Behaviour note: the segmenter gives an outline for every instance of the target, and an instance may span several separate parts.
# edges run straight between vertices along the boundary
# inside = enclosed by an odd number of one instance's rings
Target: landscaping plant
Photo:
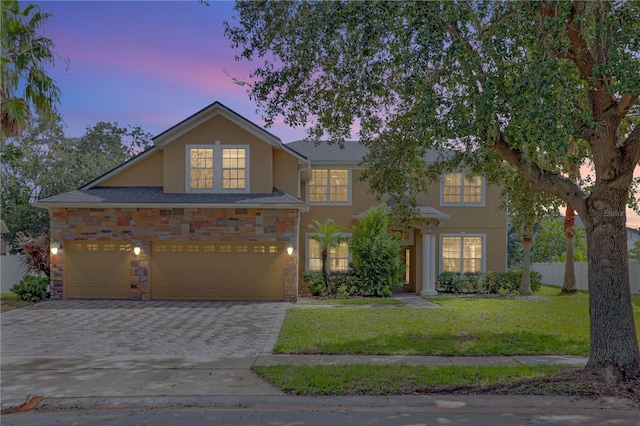
[[[399,236],[389,231],[389,217],[386,205],[381,204],[370,209],[360,218],[359,225],[354,228],[352,250],[355,267],[355,273],[354,282],[357,294],[365,296],[389,296],[402,284],[401,279],[405,267],[402,261],[401,251],[402,247]]]
[[[38,302],[49,298],[49,278],[45,276],[39,276],[27,275],[21,280],[22,281],[11,288],[11,292],[17,295],[20,300],[30,302]]]

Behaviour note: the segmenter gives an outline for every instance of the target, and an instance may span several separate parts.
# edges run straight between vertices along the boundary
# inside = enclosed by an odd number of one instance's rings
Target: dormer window
[[[233,193],[243,193],[249,191],[249,145],[221,145],[217,141],[215,145],[186,145],[187,166],[186,173],[186,192]]]

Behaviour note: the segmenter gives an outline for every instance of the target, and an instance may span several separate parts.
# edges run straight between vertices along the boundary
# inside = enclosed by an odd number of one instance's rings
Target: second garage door
[[[284,258],[282,243],[266,242],[235,243],[227,242],[193,242],[159,241],[152,244],[151,271],[151,298],[158,300],[283,300]]]

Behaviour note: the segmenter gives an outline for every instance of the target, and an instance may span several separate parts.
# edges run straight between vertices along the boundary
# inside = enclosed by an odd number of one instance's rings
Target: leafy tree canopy
[[[37,5],[27,5],[23,10],[17,0],[2,0],[0,6],[0,73],[1,77],[0,92],[0,134],[3,138],[16,135],[27,126],[27,122],[32,118],[33,113],[51,118],[60,97],[60,91],[51,77],[47,76],[46,69],[54,64],[53,42],[39,33],[50,18],[50,14],[42,13]]]
[[[134,126],[123,127],[115,123],[100,122],[93,126],[86,128],[86,133],[77,139],[65,136],[61,119],[57,115],[53,121],[40,116],[35,122],[17,136],[9,140],[2,153],[0,169],[1,186],[1,207],[4,220],[10,230],[9,241],[13,240],[17,232],[23,232],[35,236],[47,231],[49,227],[49,216],[46,210],[33,207],[32,202],[61,193],[77,189],[125,161],[149,145],[151,135]]]
[[[368,149],[365,177],[376,194],[412,198],[423,189],[426,180],[439,174],[422,161],[427,148],[455,151],[445,167],[465,166],[474,170],[508,162],[532,190],[543,191],[573,206],[585,224],[588,242],[591,327],[591,357],[587,366],[613,384],[621,378],[640,376],[640,358],[630,296],[625,227],[625,206],[632,197],[633,172],[640,159],[640,127],[632,118],[639,111],[640,80],[640,1],[502,1],[322,2],[238,1],[237,25],[226,24],[226,33],[236,47],[241,47],[240,59],[256,60],[256,68],[244,82],[270,123],[280,115],[289,126],[308,126],[310,139],[340,141],[349,137],[354,124],[359,130],[359,138]],[[592,167],[593,180],[578,182],[571,176],[576,164]]]

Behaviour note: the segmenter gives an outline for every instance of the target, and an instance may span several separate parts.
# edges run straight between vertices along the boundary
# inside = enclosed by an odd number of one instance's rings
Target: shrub
[[[463,289],[463,283],[458,273],[448,271],[444,271],[438,276],[438,280],[439,286],[442,292],[453,293],[460,293]]]
[[[474,293],[483,293],[487,290],[485,289],[483,276],[480,274],[465,274],[464,280],[466,283],[469,290]]]
[[[512,270],[514,271],[500,272],[489,272],[485,274],[484,283],[487,292],[494,294],[514,294],[519,292],[521,283],[522,271],[520,270]],[[539,272],[531,271],[531,287],[533,292],[537,292],[540,288],[542,275]]]
[[[404,272],[404,265],[402,261],[400,237],[389,232],[389,218],[386,205],[382,204],[371,209],[361,217],[359,225],[354,230],[354,236],[352,250],[355,266],[354,282],[356,294],[364,296],[390,296],[394,290],[401,286],[401,279]]]
[[[308,289],[310,294],[314,296],[325,296],[325,285],[323,275],[321,272],[311,272],[309,273],[304,273],[303,276],[304,282]]]
[[[11,292],[17,295],[20,300],[31,302],[36,302],[48,299],[50,295],[49,288],[49,278],[45,276],[35,276],[29,275],[20,280],[22,281],[11,288]]]

